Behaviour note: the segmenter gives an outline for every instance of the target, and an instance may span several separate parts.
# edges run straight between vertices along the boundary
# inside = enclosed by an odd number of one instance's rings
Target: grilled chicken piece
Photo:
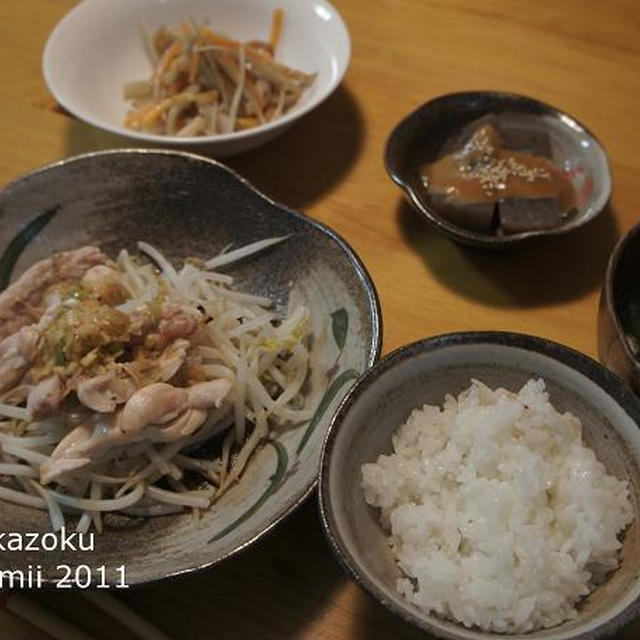
[[[176,339],[186,338],[192,335],[198,330],[202,323],[202,316],[185,310],[179,307],[165,304],[162,308],[162,313],[160,321],[157,328],[147,333],[143,340],[145,348],[159,350],[165,348]],[[148,328],[142,322],[142,329],[137,333],[141,334]]]
[[[218,408],[231,389],[232,383],[226,379],[220,378],[218,379],[201,382],[187,388],[188,394],[188,406],[191,408],[205,410],[214,407]]]
[[[165,383],[155,383],[141,389],[132,396],[126,404],[121,415],[119,423],[120,429],[126,433],[134,433],[142,431],[147,425],[161,425],[170,422],[189,409],[205,410],[215,407],[219,407],[231,388],[231,382],[224,379],[219,379],[200,383],[191,387],[185,388],[175,387]]]
[[[147,430],[149,439],[156,442],[170,442],[182,437],[190,435],[196,431],[205,421],[208,414],[206,410],[193,408],[189,408],[180,415],[165,425],[148,427]]]
[[[40,465],[40,480],[42,484],[46,484],[56,477],[65,473],[85,466],[91,463],[90,455],[91,451],[90,443],[93,443],[93,449],[96,454],[101,453],[104,448],[104,438],[100,437],[101,433],[108,433],[111,427],[101,429],[90,421],[76,427],[63,438],[54,450],[50,458]]]
[[[44,310],[44,295],[51,286],[80,279],[89,268],[107,261],[106,256],[96,247],[88,246],[76,250],[54,254],[50,257],[34,264],[0,294],[0,339],[10,336],[24,326],[38,321]]]
[[[89,268],[82,278],[81,283],[83,287],[92,291],[103,304],[114,306],[121,304],[131,296],[123,284],[120,273],[113,268],[102,264],[99,264]]]
[[[199,325],[200,317],[184,311],[183,309],[167,307],[163,309],[163,315],[158,328],[159,332],[165,339],[170,341],[179,338],[183,338],[189,336],[195,332]]]
[[[94,415],[86,422],[72,430],[56,447],[49,460],[40,466],[40,480],[45,485],[62,474],[88,465],[100,458],[111,447],[132,443],[148,439],[161,442],[169,442],[192,433],[202,425],[207,416],[207,410],[220,407],[231,389],[231,381],[219,379],[200,383],[188,388],[180,388],[164,383],[155,383],[137,391],[127,402],[121,411],[108,415]]]
[[[116,409],[117,405],[125,402],[137,391],[137,386],[133,379],[128,375],[125,368],[121,365],[116,365],[116,367],[103,374],[81,381],[76,388],[77,397],[81,404],[97,412],[110,413]]]
[[[75,389],[79,401],[85,406],[98,412],[109,413],[114,411],[118,405],[127,402],[140,387],[155,382],[165,382],[173,378],[185,360],[189,346],[189,341],[179,339],[164,350],[160,356],[153,359],[140,358],[126,364],[116,363],[109,371],[91,378],[75,380],[69,386],[70,391]]]
[[[27,399],[27,409],[29,409],[33,418],[37,419],[48,416],[56,412],[64,398],[65,392],[63,383],[56,374],[41,381],[32,388],[29,393]]]
[[[166,382],[174,377],[186,359],[188,350],[190,346],[189,340],[177,339],[171,344],[157,357],[149,357],[148,355],[142,354],[127,365],[127,371],[134,377],[140,381],[139,387],[156,382]]]
[[[155,383],[141,389],[130,398],[124,407],[119,422],[119,426],[123,433],[136,433],[142,431],[147,424],[163,424],[172,420],[182,413],[187,407],[188,390],[163,383]]]
[[[15,333],[7,337],[0,342],[0,394],[18,383],[31,365],[36,354],[36,350],[39,333],[34,326],[24,326]]]

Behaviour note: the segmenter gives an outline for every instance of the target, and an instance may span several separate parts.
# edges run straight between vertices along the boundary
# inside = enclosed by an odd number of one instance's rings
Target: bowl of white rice
[[[472,332],[433,337],[404,347],[387,356],[357,382],[337,409],[325,441],[320,473],[319,496],[323,524],[332,547],[343,567],[372,597],[405,620],[441,638],[477,640],[505,635],[516,638],[591,639],[610,636],[640,614],[640,402],[618,377],[587,356],[544,339],[514,333]]]

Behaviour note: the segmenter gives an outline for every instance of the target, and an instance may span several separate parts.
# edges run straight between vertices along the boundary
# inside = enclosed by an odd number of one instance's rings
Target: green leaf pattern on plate
[[[208,542],[213,542],[225,536],[256,512],[265,501],[278,490],[286,478],[289,459],[285,447],[277,440],[267,440],[267,444],[271,445],[276,449],[278,456],[276,470],[270,479],[269,486],[252,506],[246,512]],[[310,438],[318,424],[339,392],[348,381],[355,380],[360,374],[354,369],[348,369],[335,378],[326,390],[315,411],[296,449],[296,456],[299,455]],[[348,313],[343,307],[331,313],[332,323],[332,331],[334,339],[339,350],[339,357],[346,343],[349,323]]]
[[[349,317],[347,311],[343,308],[339,308],[331,314],[332,322],[332,330],[334,339],[340,352],[342,352],[345,345],[348,331]]]
[[[208,541],[210,543],[220,539],[229,533],[256,512],[265,501],[274,493],[278,490],[283,481],[288,464],[288,455],[286,449],[279,441],[270,439],[265,442],[274,447],[277,457],[277,464],[275,472],[270,478],[268,487],[251,507],[232,523]]]
[[[358,377],[359,373],[353,369],[348,369],[341,373],[338,377],[334,379],[322,398],[296,450],[298,456],[309,439],[315,428],[329,406],[343,385],[350,380]]]
[[[9,284],[14,267],[21,254],[31,241],[41,231],[60,209],[60,205],[56,205],[36,217],[23,227],[23,228],[11,241],[5,250],[0,260],[0,291],[4,290]]]

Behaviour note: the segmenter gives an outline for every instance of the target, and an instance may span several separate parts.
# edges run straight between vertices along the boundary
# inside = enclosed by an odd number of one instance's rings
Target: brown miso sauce
[[[527,200],[556,199],[563,216],[555,226],[559,226],[576,205],[576,194],[573,185],[567,176],[548,158],[506,148],[501,134],[492,124],[486,124],[476,129],[461,147],[435,161],[421,166],[422,181],[430,196],[435,196],[444,208],[443,213],[455,207],[496,203],[509,198]]]

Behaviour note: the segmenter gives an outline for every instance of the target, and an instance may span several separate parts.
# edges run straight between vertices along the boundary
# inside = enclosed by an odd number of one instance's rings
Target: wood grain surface
[[[640,6],[636,0],[541,0],[534,3],[522,0],[335,0],[352,34],[353,57],[343,85],[322,105],[269,145],[228,160],[228,164],[271,196],[333,227],[350,242],[367,266],[377,286],[383,308],[385,352],[422,337],[451,331],[491,329],[520,331],[550,338],[596,357],[596,308],[606,261],[617,238],[640,219]],[[491,253],[459,247],[429,229],[411,210],[385,173],[382,157],[385,140],[397,121],[426,100],[448,92],[475,89],[506,90],[531,95],[566,111],[585,123],[608,149],[615,186],[610,207],[596,221],[572,235],[507,252]],[[168,583],[131,590],[122,598],[173,638],[412,639],[425,636],[392,617],[343,575],[323,538],[314,498],[259,544],[216,569]],[[3,36],[0,40],[0,184],[40,165],[85,151],[131,145],[127,141],[99,131],[60,112],[46,90],[40,68],[41,53],[49,31],[74,3],[70,0],[6,0],[0,3]],[[96,638],[133,638],[123,628],[90,605],[79,594],[48,592],[37,597]],[[0,637],[30,640],[47,637],[14,615],[0,611]],[[625,640],[640,637],[640,622],[618,635]]]

